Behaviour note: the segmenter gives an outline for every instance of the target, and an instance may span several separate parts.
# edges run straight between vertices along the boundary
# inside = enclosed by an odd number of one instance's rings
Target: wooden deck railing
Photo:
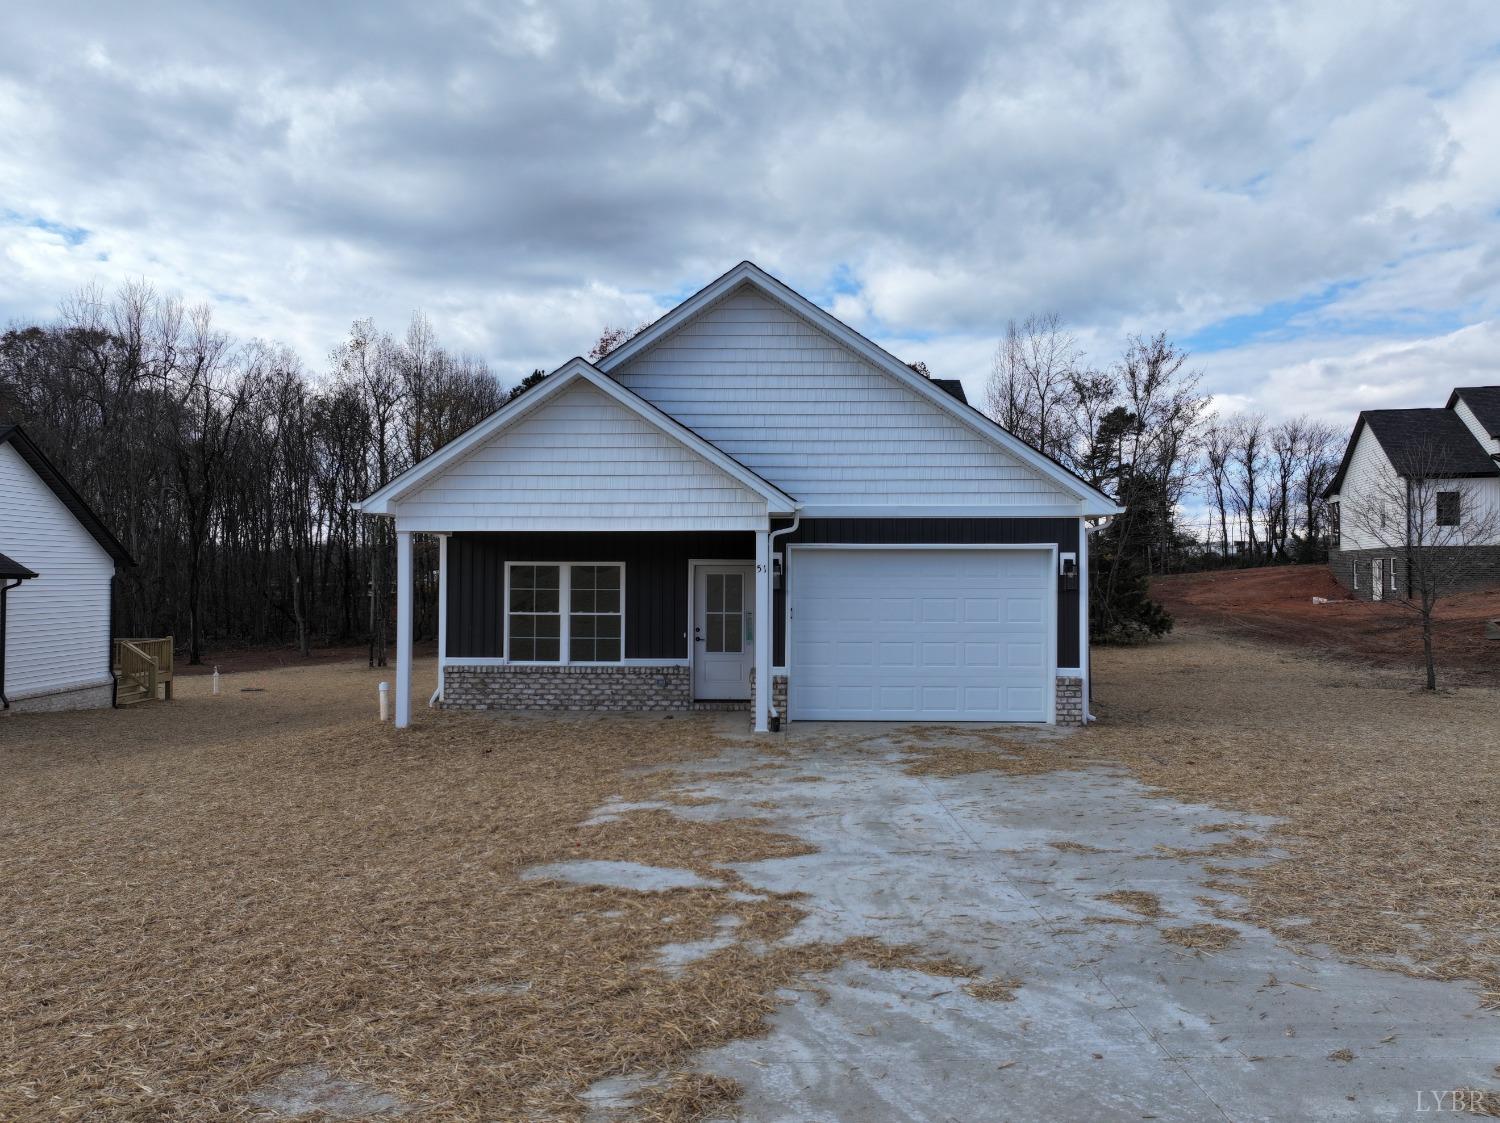
[[[122,693],[122,699],[130,701],[156,700],[159,687],[166,701],[172,700],[173,664],[173,637],[118,639],[114,641],[114,669],[123,687],[132,688]]]

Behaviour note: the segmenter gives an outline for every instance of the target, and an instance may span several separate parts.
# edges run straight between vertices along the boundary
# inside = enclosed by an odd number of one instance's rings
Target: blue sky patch
[[[13,211],[0,212],[7,224],[16,225],[23,225],[60,235],[69,246],[81,245],[92,233],[86,228],[71,226],[46,219],[39,216],[26,216]]]

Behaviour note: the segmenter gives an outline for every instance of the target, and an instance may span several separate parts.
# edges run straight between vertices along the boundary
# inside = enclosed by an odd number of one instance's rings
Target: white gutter
[[[771,532],[768,537],[770,555],[774,566],[776,539],[781,536],[789,534],[797,530],[800,525],[802,509],[800,505],[794,509],[792,523],[782,530]],[[768,641],[772,646],[772,657],[770,661],[774,670],[774,632],[775,624],[774,611],[769,630],[762,626],[762,633],[768,636]],[[774,705],[774,695],[768,682],[766,687],[770,701],[769,712],[778,718],[782,716]],[[783,558],[783,586],[784,596],[787,592],[786,585],[788,574],[788,566]],[[772,601],[774,605],[774,586],[773,588]]]

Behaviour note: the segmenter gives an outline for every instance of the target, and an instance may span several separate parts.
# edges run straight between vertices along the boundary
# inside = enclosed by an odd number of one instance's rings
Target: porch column
[[[439,579],[438,602],[438,654],[437,687],[433,701],[443,700],[445,680],[447,596],[448,578],[447,570],[448,534],[441,534],[439,538]]]
[[[755,674],[754,707],[754,731],[762,733],[769,731],[769,715],[772,690],[772,653],[774,637],[774,625],[771,590],[771,566],[768,522],[767,529],[756,532],[756,562],[754,578],[755,591],[754,600],[756,626],[754,646]]]
[[[412,532],[397,530],[397,548],[396,651],[397,657],[395,714],[395,727],[406,728],[410,721],[410,702],[412,663],[413,555]]]

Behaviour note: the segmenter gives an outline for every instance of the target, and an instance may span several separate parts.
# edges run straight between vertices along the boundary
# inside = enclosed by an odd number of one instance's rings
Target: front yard
[[[1433,697],[1410,690],[1407,679],[1190,632],[1148,649],[1101,652],[1095,693],[1102,724],[1075,736],[1011,736],[970,728],[796,727],[782,740],[750,740],[739,714],[543,720],[417,712],[403,734],[373,723],[376,674],[356,664],[231,675],[216,699],[204,679],[179,680],[179,702],[118,712],[0,718],[6,804],[0,816],[0,1119],[131,1120],[300,1117],[447,1120],[612,1118],[830,1118],[1407,1118],[1419,1091],[1493,1085],[1500,1054],[1499,689],[1472,687]]]

